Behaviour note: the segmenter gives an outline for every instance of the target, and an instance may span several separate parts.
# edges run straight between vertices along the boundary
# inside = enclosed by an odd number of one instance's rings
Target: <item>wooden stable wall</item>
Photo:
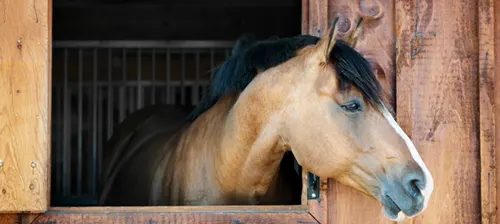
[[[479,63],[478,1],[462,1],[445,0],[434,2],[428,5],[423,1],[396,2],[396,34],[399,41],[399,47],[396,64],[397,78],[397,117],[402,126],[412,137],[435,179],[435,192],[426,213],[416,219],[415,223],[478,223],[481,219],[481,198],[480,147],[490,142],[480,142],[480,138],[482,126],[479,126],[481,107],[478,85],[480,75],[478,67]]]
[[[415,223],[494,223],[498,222],[497,199],[498,170],[494,169],[498,159],[495,155],[499,148],[494,144],[500,136],[495,126],[496,118],[500,118],[500,113],[495,114],[495,99],[500,99],[500,91],[495,91],[495,86],[500,86],[500,69],[495,70],[494,65],[500,65],[499,53],[500,3],[494,0],[480,0],[460,1],[450,0],[430,1],[408,0],[351,1],[345,0],[306,0],[303,5],[308,8],[303,15],[303,32],[315,35],[324,33],[328,25],[337,15],[341,16],[341,32],[349,31],[361,14],[367,22],[357,49],[376,62],[378,71],[384,72],[387,78],[386,92],[392,93],[398,121],[414,142],[435,179],[435,190],[426,212],[411,221]],[[380,204],[330,180],[328,211],[328,223],[391,223],[382,217]]]
[[[50,77],[51,22],[50,1],[36,1],[2,0],[0,4],[0,212],[37,211],[45,211],[48,207],[49,149],[50,129],[50,90],[51,82]]]
[[[402,127],[412,138],[435,179],[435,190],[426,212],[414,219],[411,223],[495,223],[499,221],[497,205],[500,200],[496,164],[498,164],[496,139],[500,139],[500,131],[495,124],[500,113],[496,113],[495,100],[500,98],[500,92],[494,89],[500,85],[500,70],[493,65],[500,65],[500,4],[494,0],[471,0],[467,1],[373,0],[350,1],[346,0],[303,0],[303,33],[322,35],[334,17],[341,14],[340,32],[349,33],[359,15],[364,16],[366,23],[357,49],[373,61],[378,74],[386,78],[385,88],[392,97],[398,120]],[[210,213],[210,207],[195,215],[188,208],[173,215],[171,209],[159,208],[147,213],[151,208],[140,208],[128,213],[121,208],[111,209],[112,213],[101,212],[102,208],[71,213],[48,208],[49,151],[48,147],[50,116],[50,84],[51,2],[46,0],[0,0],[0,158],[3,162],[0,168],[0,212],[49,211],[36,220],[40,223],[54,221],[68,222],[113,219],[120,221],[153,221],[181,220],[188,222],[206,220],[210,223],[245,221],[252,223],[284,222],[291,223],[318,221],[332,223],[391,223],[382,216],[380,204],[331,180],[323,188],[322,198],[328,198],[304,212],[291,212],[282,207],[272,211],[265,208],[247,209],[250,213],[226,212]],[[13,214],[2,214],[0,223],[30,221],[32,216]]]

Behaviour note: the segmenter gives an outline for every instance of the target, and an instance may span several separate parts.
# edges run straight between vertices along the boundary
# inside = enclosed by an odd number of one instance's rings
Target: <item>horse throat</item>
[[[219,160],[217,164],[217,177],[223,191],[228,192],[234,196],[234,203],[239,204],[259,204],[263,202],[272,204],[280,192],[270,188],[276,188],[280,180],[279,171],[280,163],[286,151],[285,147],[282,143],[279,133],[279,117],[275,111],[269,110],[264,108],[265,103],[256,101],[253,95],[240,95],[237,101],[230,110],[223,125],[223,138],[221,143]]]

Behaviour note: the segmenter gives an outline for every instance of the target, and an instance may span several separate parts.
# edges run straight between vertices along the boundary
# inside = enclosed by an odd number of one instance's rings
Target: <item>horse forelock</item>
[[[361,93],[371,105],[377,108],[381,108],[383,100],[382,88],[375,74],[374,73],[370,64],[362,55],[342,40],[337,40],[331,52],[330,59],[331,62],[335,68],[339,79],[340,87],[340,91],[348,91],[353,86],[358,89]]]

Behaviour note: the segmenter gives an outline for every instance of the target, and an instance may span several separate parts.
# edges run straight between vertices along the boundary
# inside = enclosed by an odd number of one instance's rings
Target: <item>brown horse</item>
[[[229,92],[192,122],[184,124],[177,121],[186,114],[179,109],[169,108],[164,111],[171,114],[163,119],[149,119],[151,112],[143,111],[144,122],[129,122],[138,132],[118,133],[105,158],[101,199],[102,205],[234,205],[281,204],[290,202],[290,192],[284,192],[287,181],[286,173],[280,169],[280,164],[286,152],[291,152],[303,168],[323,178],[331,178],[356,189],[380,201],[385,215],[392,220],[416,216],[424,210],[433,190],[433,179],[412,142],[399,126],[384,104],[380,85],[367,60],[353,49],[360,28],[344,42],[336,39],[336,19],[333,26],[326,35],[317,42],[298,49],[293,56],[281,63],[258,73],[241,92]],[[156,128],[167,126],[171,128]]]

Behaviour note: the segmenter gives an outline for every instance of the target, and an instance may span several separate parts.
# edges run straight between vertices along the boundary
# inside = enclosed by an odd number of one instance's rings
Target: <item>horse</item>
[[[117,170],[139,149],[144,146],[145,141],[158,135],[162,135],[166,128],[176,128],[180,121],[184,118],[189,122],[211,107],[220,97],[230,92],[242,91],[245,87],[256,74],[258,69],[264,70],[282,62],[294,56],[295,51],[303,47],[317,42],[320,38],[306,34],[280,40],[277,36],[273,36],[263,41],[257,41],[253,35],[245,34],[238,39],[232,50],[232,59],[226,61],[215,71],[215,78],[209,92],[194,109],[189,105],[154,105],[143,108],[131,114],[117,127],[115,132],[108,141],[104,155],[107,167],[113,167],[113,170],[107,168],[103,176],[114,179]],[[282,191],[290,192],[288,200],[282,204],[299,204],[301,199],[300,195],[302,191],[301,174],[291,153],[286,152],[280,164],[280,178],[286,182],[281,182]],[[125,204],[138,205],[148,205],[144,202],[140,203],[130,200]],[[255,44],[249,51],[245,51],[251,44]],[[261,55],[266,55],[267,60],[260,59]],[[295,170],[297,175],[292,174],[289,170]],[[239,77],[230,77],[237,73]],[[127,154],[121,153],[126,148]],[[115,205],[123,205],[123,201]],[[140,139],[138,145],[136,139]],[[101,180],[100,184],[106,182]],[[240,53],[244,57],[239,57]],[[186,116],[188,111],[192,111]]]
[[[215,103],[193,119],[170,125],[184,115],[180,109],[170,107],[169,111],[177,111],[176,115],[166,118],[161,122],[147,122],[136,124],[142,129],[153,129],[161,133],[147,139],[140,134],[119,134],[117,144],[110,146],[105,165],[100,201],[101,205],[164,205],[171,206],[194,205],[255,205],[287,203],[290,199],[289,192],[283,190],[288,180],[280,168],[281,161],[287,152],[291,152],[302,168],[322,178],[331,178],[380,202],[384,214],[388,219],[397,220],[421,214],[426,208],[434,186],[433,178],[412,142],[395,120],[384,102],[380,84],[369,63],[354,47],[362,25],[358,24],[352,36],[343,41],[337,38],[337,17],[326,34],[313,44],[308,44],[295,50],[292,56],[269,68],[260,71],[249,80],[244,77],[238,82],[225,82],[228,90],[237,90],[243,86],[242,91],[231,91],[219,96]],[[240,73],[218,69],[223,73],[236,77],[241,77]],[[257,44],[247,45],[238,55],[244,54]],[[148,125],[164,127],[167,122],[170,127],[160,131]]]

